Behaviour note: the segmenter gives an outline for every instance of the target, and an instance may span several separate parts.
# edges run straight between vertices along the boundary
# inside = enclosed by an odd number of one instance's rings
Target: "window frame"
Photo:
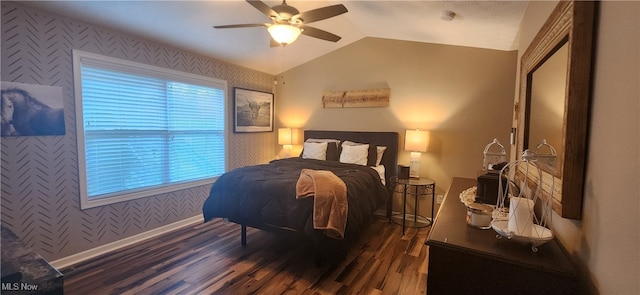
[[[180,82],[214,88],[222,90],[224,107],[223,114],[224,129],[223,136],[225,148],[224,163],[225,171],[228,165],[226,155],[228,147],[228,126],[227,122],[228,104],[228,86],[227,81],[195,74],[125,60],[72,49],[76,134],[78,157],[78,171],[80,195],[80,209],[88,209],[157,195],[214,183],[217,177],[166,184],[133,190],[121,191],[95,198],[89,198],[87,186],[84,118],[84,113],[82,95],[82,66],[84,62],[92,65],[115,71],[131,73],[170,80],[174,82]]]

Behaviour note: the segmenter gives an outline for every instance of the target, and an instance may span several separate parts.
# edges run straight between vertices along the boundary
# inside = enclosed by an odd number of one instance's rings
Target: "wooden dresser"
[[[466,206],[460,202],[459,195],[462,191],[476,185],[476,179],[454,178],[436,218],[426,243],[429,247],[429,254],[427,284],[427,295],[448,294],[580,294],[577,271],[563,250],[555,240],[540,246],[538,252],[534,253],[529,246],[505,239],[497,239],[495,231],[491,229],[485,230],[474,228],[466,224]]]

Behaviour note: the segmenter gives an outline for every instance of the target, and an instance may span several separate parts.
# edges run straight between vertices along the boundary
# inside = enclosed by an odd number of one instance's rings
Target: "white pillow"
[[[314,143],[316,142],[305,142],[303,146],[303,153],[302,158],[307,159],[326,160],[326,155],[327,147],[328,143],[326,142]]]
[[[342,150],[340,156],[340,162],[344,163],[348,163],[362,165],[366,166],[367,164],[368,152],[369,146],[368,144],[360,145],[350,145],[345,143],[342,144]]]
[[[379,166],[381,162],[383,155],[387,147],[385,146],[376,146],[377,155],[375,163],[371,162],[376,166]],[[347,145],[353,146],[362,145],[367,145],[368,147],[368,144],[360,143],[349,141],[344,141],[342,146]]]
[[[339,154],[338,149],[339,151],[340,140],[334,139],[323,139],[313,138],[309,138],[304,142],[309,142],[318,143],[325,142],[327,143],[327,147],[325,160],[330,161],[338,161],[339,159]]]
[[[349,141],[344,141],[342,145],[344,146],[345,145],[355,146],[360,145],[367,145],[369,144],[360,143]]]
[[[380,178],[381,181],[383,185],[386,185],[385,176],[385,166],[381,165],[377,165],[379,166],[368,166],[370,167],[376,171],[379,174]]]
[[[380,165],[382,157],[383,157],[384,151],[385,151],[387,147],[383,146],[377,146],[377,157],[375,165],[378,166]]]

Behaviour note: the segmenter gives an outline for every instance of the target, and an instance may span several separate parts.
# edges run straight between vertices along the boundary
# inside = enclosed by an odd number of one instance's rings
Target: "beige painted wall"
[[[422,154],[420,176],[435,179],[439,195],[445,192],[454,176],[470,177],[475,178],[482,167],[482,154],[485,146],[496,137],[508,147],[516,69],[516,51],[510,52],[372,38],[366,38],[279,75],[276,90],[276,122],[281,127],[294,127],[306,129],[373,131],[399,131],[402,142],[405,130],[418,128],[431,131],[431,138],[427,153]],[[322,108],[321,101],[322,92],[326,90],[341,90],[371,88],[388,86],[391,90],[390,106],[379,108]],[[409,153],[404,151],[401,143],[398,163],[408,165]]]
[[[602,1],[600,5],[600,17],[596,37],[591,119],[583,213],[583,221],[566,220],[554,214],[551,227],[563,245],[588,268],[588,272],[600,294],[640,294],[640,184],[640,121],[638,117],[640,110],[639,72],[640,64],[640,23],[637,17],[640,13],[640,2],[624,2]],[[520,29],[520,53],[524,51],[558,2],[530,2]]]

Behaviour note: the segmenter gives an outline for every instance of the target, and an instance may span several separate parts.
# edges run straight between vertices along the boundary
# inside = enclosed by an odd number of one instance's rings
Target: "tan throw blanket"
[[[296,184],[296,198],[299,199],[314,196],[313,221],[314,228],[323,230],[327,236],[337,239],[343,239],[346,226],[348,208],[347,195],[347,189],[343,180],[330,171],[320,170],[302,169],[300,176]]]

